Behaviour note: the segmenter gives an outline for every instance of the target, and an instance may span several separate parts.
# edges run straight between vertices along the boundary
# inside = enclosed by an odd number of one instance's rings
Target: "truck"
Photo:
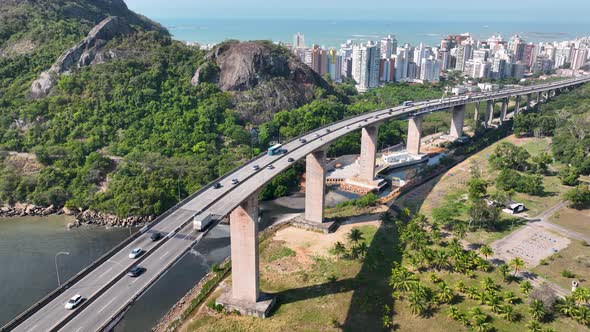
[[[206,229],[209,225],[222,219],[222,216],[217,215],[213,214],[202,215],[196,214],[198,215],[193,216],[193,225],[194,229],[198,231],[202,231]]]

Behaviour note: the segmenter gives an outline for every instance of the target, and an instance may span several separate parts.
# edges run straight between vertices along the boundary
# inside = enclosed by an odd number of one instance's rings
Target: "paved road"
[[[167,216],[146,233],[139,237],[39,310],[17,327],[15,331],[89,331],[101,329],[112,321],[114,317],[121,313],[187,251],[204,233],[196,233],[191,229],[190,220],[195,214],[209,214],[226,215],[244,200],[277,175],[290,166],[289,158],[300,160],[313,151],[323,147],[342,136],[366,126],[380,123],[387,119],[408,117],[427,114],[463,104],[532,93],[581,83],[590,81],[590,75],[566,80],[521,88],[479,94],[468,98],[462,96],[416,103],[411,106],[379,110],[334,123],[304,135],[307,141],[305,144],[296,139],[283,145],[289,152],[276,156],[261,156],[232,172],[220,180],[221,188],[215,189],[210,185],[202,190],[198,195],[193,195],[178,206]],[[80,294],[87,300],[80,307],[72,311],[64,310],[64,303],[75,294]],[[124,274],[137,263],[148,270],[140,277],[133,280]],[[135,247],[141,247],[146,251],[142,257],[137,260],[127,258],[129,252]],[[150,242],[149,237],[152,232],[160,232],[167,237],[157,242]],[[237,185],[230,184],[233,178],[240,180]],[[252,165],[259,165],[260,170],[253,170]],[[267,169],[272,164],[275,168]]]

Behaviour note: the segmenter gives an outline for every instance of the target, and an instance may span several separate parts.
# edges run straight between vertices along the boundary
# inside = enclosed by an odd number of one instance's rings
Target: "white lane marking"
[[[109,301],[106,305],[101,308],[98,312],[99,313],[101,312],[109,306],[117,297],[115,297]]]
[[[26,331],[27,332],[33,331],[38,325],[37,323],[36,325],[35,325]]]
[[[171,251],[167,251],[167,252],[163,254],[160,258],[160,260],[164,259],[166,255],[169,255],[167,254]]]
[[[80,332],[82,329],[82,327],[79,327],[76,331],[76,332]]]
[[[111,267],[108,269],[100,275],[96,278],[98,279],[101,279],[104,275],[111,271],[113,267]]]

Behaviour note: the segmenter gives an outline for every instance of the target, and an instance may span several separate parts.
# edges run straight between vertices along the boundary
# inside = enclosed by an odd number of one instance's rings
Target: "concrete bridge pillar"
[[[267,316],[271,309],[275,299],[265,294],[261,294],[259,290],[259,257],[258,224],[259,208],[258,191],[249,197],[230,213],[229,217],[230,223],[232,277],[232,282],[231,291],[221,295],[216,301],[229,310],[237,310],[244,314],[257,316],[263,318]]]
[[[407,141],[407,145],[406,150],[411,154],[416,155],[420,153],[421,137],[422,123],[423,119],[420,115],[409,119],[408,128]]]
[[[376,156],[378,140],[378,126],[376,125],[374,126],[368,126],[362,129],[361,140],[360,164],[359,179],[369,182],[373,181],[375,176]]]
[[[502,101],[502,105],[500,119],[500,123],[502,124],[506,121],[506,117],[508,110],[509,98],[503,98]]]
[[[537,95],[536,99],[537,105],[541,102],[542,96],[542,92],[538,92]]]
[[[458,106],[455,106],[452,111],[452,115],[450,132],[450,136],[454,138],[459,138],[463,136],[463,130],[465,114],[466,105],[462,105]]]
[[[488,128],[492,126],[494,114],[494,107],[495,101],[493,100],[488,100],[486,106],[486,127],[488,127]]]
[[[305,199],[305,220],[312,223],[322,223],[324,218],[325,188],[326,158],[326,147],[308,154],[306,158],[306,179],[305,188],[306,192]]]
[[[518,115],[519,111],[520,111],[521,97],[519,94],[517,97],[516,95],[515,107],[514,112],[514,116]]]
[[[526,111],[530,110],[531,106],[532,96],[533,95],[529,93],[528,95],[527,93],[527,102],[525,108]]]
[[[231,258],[232,268],[232,272],[235,277],[232,281],[232,298],[236,300],[241,300],[254,303],[259,299],[259,268],[258,245],[258,194],[249,197],[230,213]]]
[[[479,125],[480,117],[480,105],[481,103],[479,101],[475,103],[475,107],[474,118],[475,126],[477,127]]]

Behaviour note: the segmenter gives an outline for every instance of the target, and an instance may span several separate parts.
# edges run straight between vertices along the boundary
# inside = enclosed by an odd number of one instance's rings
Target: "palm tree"
[[[508,291],[504,293],[504,299],[507,303],[512,304],[514,304],[520,300],[512,291]]]
[[[428,308],[428,304],[426,298],[414,290],[409,296],[408,299],[409,306],[411,310],[412,313],[419,316],[423,314]]]
[[[433,256],[433,260],[434,266],[436,269],[440,271],[440,270],[445,269],[449,267],[448,256],[447,252],[441,251],[436,251]]]
[[[457,292],[464,293],[466,289],[466,286],[463,280],[460,280],[456,283],[455,288],[455,289]]]
[[[508,274],[510,270],[509,266],[505,264],[503,264],[499,266],[499,270],[502,275],[504,281],[506,281],[508,276]]]
[[[467,297],[471,299],[475,299],[477,298],[479,293],[477,288],[472,286],[470,288],[469,286],[466,290]]]
[[[578,304],[585,304],[589,302],[590,300],[590,289],[583,287],[579,287],[572,293],[572,297],[576,300]]]
[[[386,211],[381,214],[379,219],[384,223],[389,223],[393,221],[393,217],[389,211]]]
[[[480,248],[480,252],[487,260],[488,256],[494,255],[493,254],[493,252],[490,246],[486,245],[484,245]]]
[[[436,282],[440,281],[440,279],[438,275],[434,272],[431,272],[429,275],[429,280],[433,283],[438,283]]]
[[[460,317],[460,313],[457,307],[453,305],[454,306],[450,306],[448,310],[448,317],[454,320],[458,320]]]
[[[501,311],[502,307],[500,299],[496,294],[491,294],[493,295],[489,295],[487,300],[486,303],[494,313],[498,313]]]
[[[520,257],[516,257],[510,261],[510,265],[514,270],[514,276],[525,266],[524,262]]]
[[[353,228],[349,233],[348,235],[348,239],[353,242],[356,243],[357,243],[362,240],[363,240],[363,236],[361,231],[357,228]]]
[[[546,312],[542,301],[538,300],[533,300],[530,305],[529,312],[533,318],[534,319],[538,321],[542,321],[544,318],[546,314]]]
[[[483,288],[487,291],[493,291],[497,289],[496,284],[495,286],[494,280],[490,277],[486,277],[480,282]]]
[[[333,249],[333,253],[340,257],[343,256],[346,251],[346,246],[345,248],[344,244],[339,241],[337,241],[334,245]]]
[[[526,280],[522,282],[519,287],[522,292],[526,295],[531,291],[533,287],[531,283],[527,280]]]
[[[528,327],[528,331],[531,332],[542,332],[542,329],[540,323],[537,321],[529,321],[529,322],[526,326]]]
[[[357,247],[358,252],[360,257],[365,257],[368,251],[368,247],[366,243],[367,242],[361,242]]]
[[[466,223],[464,222],[459,222],[455,225],[454,225],[453,229],[456,236],[461,239],[464,239],[467,233],[467,229],[468,227]]]
[[[392,286],[393,290],[397,290],[408,291],[414,289],[419,283],[419,279],[415,276],[416,275],[405,268],[401,267],[399,268],[394,268],[392,271],[392,275],[390,279],[390,286]]]
[[[575,311],[574,316],[577,321],[581,324],[586,326],[590,326],[590,308],[584,305],[580,305]]]
[[[439,284],[439,291],[436,295],[437,300],[441,303],[447,303],[451,301],[454,297],[453,291],[452,290],[449,286],[444,283],[440,283],[442,284]]]
[[[564,300],[559,301],[556,307],[559,312],[560,313],[566,316],[570,317],[574,317],[576,312],[576,303],[573,297],[571,296],[566,296]]]
[[[500,316],[504,319],[510,322],[514,322],[517,321],[519,316],[517,312],[515,312],[514,307],[510,305],[505,305],[504,307],[503,305],[500,314]]]

